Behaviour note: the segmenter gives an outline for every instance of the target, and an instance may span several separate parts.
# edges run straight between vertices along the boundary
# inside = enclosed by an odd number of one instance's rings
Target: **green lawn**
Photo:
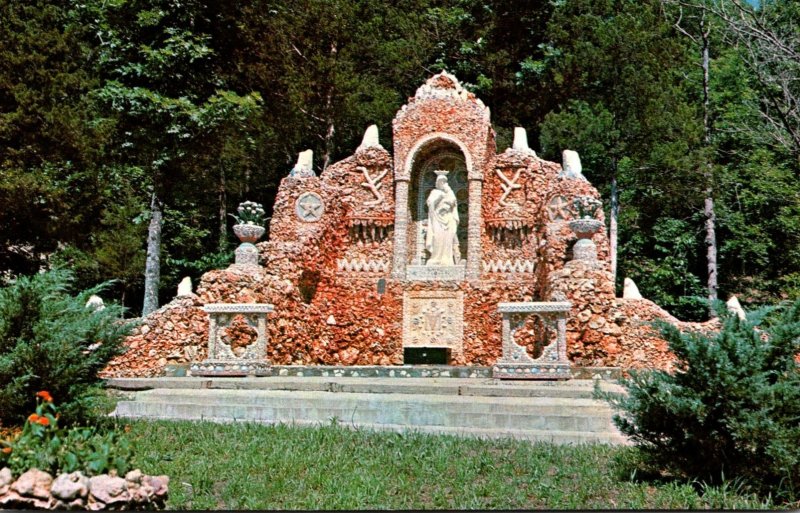
[[[653,485],[618,477],[613,457],[633,449],[598,445],[566,446],[506,440],[491,441],[419,434],[376,433],[364,430],[353,430],[333,425],[314,428],[237,423],[224,425],[203,422],[135,421],[130,430],[136,452],[133,465],[148,474],[167,474],[171,477],[168,507],[172,509],[573,509],[580,508],[689,509],[769,508],[771,504],[735,494],[728,488],[706,489],[702,495],[691,485],[672,483]]]

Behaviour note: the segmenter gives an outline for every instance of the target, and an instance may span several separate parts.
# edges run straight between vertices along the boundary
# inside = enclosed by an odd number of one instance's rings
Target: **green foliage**
[[[692,264],[698,243],[696,230],[692,230],[692,223],[684,220],[668,218],[661,218],[655,222],[650,237],[643,233],[633,234],[622,252],[625,257],[621,271],[636,282],[643,294],[682,320],[700,321],[706,319],[708,308],[704,288],[696,273],[692,273]]]
[[[97,82],[84,57],[89,34],[86,27],[74,23],[68,3],[35,0],[28,2],[0,1],[0,90],[0,193],[0,267],[15,274],[38,272],[45,254],[55,251],[58,240],[71,243],[85,237],[84,215],[95,215],[95,166],[106,132],[105,125],[90,123],[94,112],[84,96]]]
[[[130,332],[132,325],[122,321],[122,308],[112,304],[99,311],[85,306],[89,297],[103,290],[103,285],[72,295],[68,292],[72,277],[68,271],[57,270],[20,278],[0,290],[0,420],[4,423],[21,423],[35,406],[34,395],[37,390],[47,390],[60,400],[65,421],[74,422],[86,417],[96,385],[100,382],[98,375],[112,357],[120,353],[122,338]]]
[[[169,259],[168,264],[175,267],[178,271],[175,276],[181,275],[182,276],[188,275],[194,278],[198,278],[204,273],[211,270],[225,268],[234,261],[234,251],[227,251],[207,253],[197,260],[191,260]]]
[[[651,469],[684,479],[713,484],[729,481],[737,482],[742,488],[783,501],[796,501],[800,494],[800,372],[795,356],[800,351],[800,300],[790,306],[758,312],[741,321],[736,316],[724,315],[722,330],[716,334],[681,333],[674,326],[664,325],[661,331],[678,359],[675,372],[651,371],[631,372],[631,377],[623,381],[628,395],[605,395],[622,414],[615,416],[616,425],[640,448],[644,464]]]
[[[718,221],[720,239],[721,281],[729,290],[740,292],[744,298],[759,303],[768,302],[774,298],[797,298],[791,276],[800,271],[800,197],[797,193],[798,160],[785,152],[775,148],[767,121],[759,110],[762,97],[754,77],[748,72],[738,48],[728,48],[716,59],[712,73],[714,92],[711,99],[718,130],[714,138],[722,157],[717,179],[719,184]]]
[[[22,432],[14,440],[0,442],[0,466],[8,466],[14,476],[18,476],[32,468],[36,468],[54,475],[79,471],[88,476],[103,474],[112,470],[123,476],[129,469],[129,462],[132,456],[132,448],[128,439],[115,431],[102,432],[95,428],[83,427],[62,428],[58,425],[60,416],[48,391],[39,391],[36,412],[26,419]]]
[[[619,128],[615,126],[613,115],[601,102],[591,106],[584,101],[573,100],[560,112],[551,112],[546,115],[542,124],[540,140],[543,152],[552,158],[557,158],[562,149],[571,149],[577,151],[581,157],[582,164],[592,178],[598,178],[612,168],[611,158],[620,138]]]
[[[702,156],[700,145],[702,134],[701,116],[693,105],[691,91],[685,84],[687,74],[694,74],[687,48],[664,17],[658,1],[622,1],[568,0],[557,4],[548,25],[549,38],[546,74],[560,98],[558,106],[543,118],[540,139],[544,156],[557,161],[563,148],[579,151],[586,177],[600,190],[611,217],[611,203],[618,198],[619,251],[617,276],[637,279],[636,272],[627,274],[638,267],[660,267],[658,241],[652,240],[662,217],[689,218],[702,208],[702,186],[697,169]],[[669,274],[688,276],[676,288],[667,282],[652,280],[668,299],[668,309],[686,301],[674,295],[686,283],[697,280],[697,261],[703,258],[698,244],[692,244],[685,259],[668,263]],[[693,309],[680,306],[676,315],[694,317]],[[687,234],[694,240],[693,226],[686,224]],[[648,298],[656,299],[649,291],[644,290]]]
[[[93,241],[93,256],[99,268],[101,280],[115,280],[118,287],[122,289],[121,298],[124,307],[126,294],[137,286],[141,284],[145,260],[145,253],[143,245],[146,234],[146,225],[141,217],[146,208],[130,194],[119,198],[105,209],[100,222],[103,229],[98,232]]]

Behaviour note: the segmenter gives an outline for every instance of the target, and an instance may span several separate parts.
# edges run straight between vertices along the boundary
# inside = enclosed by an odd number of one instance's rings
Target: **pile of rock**
[[[680,331],[689,332],[696,332],[708,334],[719,330],[721,326],[719,320],[715,318],[704,322],[684,322],[677,319],[655,303],[646,299],[631,299],[623,298],[615,300],[615,307],[613,313],[620,321],[623,333],[621,343],[624,350],[615,355],[614,360],[609,360],[608,365],[617,366],[625,368],[653,368],[671,371],[675,363],[675,356],[669,349],[668,343],[662,338],[660,331],[652,322],[657,321],[664,321],[677,327]]]
[[[96,476],[89,478],[79,472],[58,475],[55,479],[48,473],[34,468],[22,474],[17,480],[13,480],[10,469],[4,467],[0,472],[0,509],[93,510],[124,510],[163,509],[167,500],[169,476],[145,476],[138,470],[132,470],[122,478],[113,473]]]
[[[125,353],[113,359],[100,375],[105,378],[123,376],[150,377],[163,375],[166,364],[188,363],[204,358],[207,347],[208,325],[208,318],[201,308],[202,304],[195,294],[175,298],[175,299],[144,319],[125,340]]]

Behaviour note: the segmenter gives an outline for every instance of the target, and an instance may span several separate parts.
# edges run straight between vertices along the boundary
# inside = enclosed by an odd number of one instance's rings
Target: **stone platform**
[[[486,378],[431,378],[287,377],[261,378],[190,377],[186,378],[121,378],[108,380],[108,386],[128,392],[127,399],[120,401],[112,415],[124,418],[203,420],[219,422],[243,421],[305,425],[328,424],[334,420],[346,426],[368,429],[397,431],[410,430],[422,432],[489,438],[511,438],[558,443],[628,443],[611,422],[613,413],[606,403],[592,398],[595,385],[606,391],[621,392],[621,387],[611,381],[597,380],[574,380],[566,382],[507,382]]]

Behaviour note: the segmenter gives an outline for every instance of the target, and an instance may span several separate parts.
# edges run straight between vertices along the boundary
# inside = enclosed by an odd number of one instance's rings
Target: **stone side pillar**
[[[393,262],[391,274],[392,278],[399,279],[405,279],[408,250],[408,204],[409,182],[408,178],[396,179],[395,194],[395,208]]]
[[[482,180],[476,179],[469,179],[468,199],[469,211],[467,242],[468,246],[467,251],[466,280],[476,280],[480,279],[481,269],[481,260],[482,256],[481,243],[482,214],[481,210],[482,192]]]
[[[203,310],[209,314],[209,330],[207,359],[202,362],[193,364],[191,368],[192,375],[199,376],[227,376],[270,375],[270,365],[267,359],[268,332],[267,327],[267,315],[273,311],[273,305],[257,303],[213,303],[204,305]],[[222,337],[220,331],[230,326],[237,316],[244,318],[248,326],[256,330],[256,340],[245,348],[242,354],[237,355]]]
[[[529,379],[562,380],[571,378],[570,364],[566,353],[566,318],[572,303],[565,301],[555,302],[530,302],[500,303],[497,308],[502,315],[502,356],[492,368],[493,377],[501,379]],[[536,315],[550,328],[556,330],[556,340],[544,347],[541,356],[535,359],[528,354],[526,348],[517,344],[514,338],[515,332],[522,328],[528,315]]]

